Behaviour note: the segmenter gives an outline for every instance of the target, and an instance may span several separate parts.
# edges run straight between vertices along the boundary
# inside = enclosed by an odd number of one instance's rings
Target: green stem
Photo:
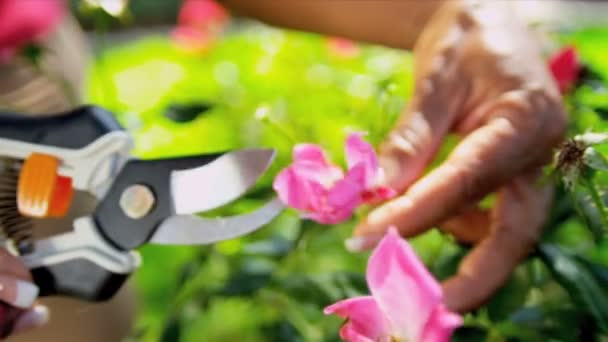
[[[585,212],[581,206],[573,189],[568,191],[569,196],[573,204],[575,210],[581,219],[582,218],[585,224],[589,229],[593,235],[596,241],[601,238],[601,232],[596,229],[594,224]]]
[[[603,230],[604,230],[608,229],[608,212],[601,198],[601,196],[597,188],[590,178],[586,178],[588,177],[583,177],[585,186],[588,190],[590,192],[591,198],[593,202],[597,208],[600,215],[600,218],[602,225]],[[594,232],[600,235],[598,238],[602,236],[603,231],[602,232]]]
[[[284,137],[289,141],[291,145],[293,145],[297,144],[297,140],[292,136],[290,132],[287,131],[284,127],[273,120],[269,118],[269,119],[262,121],[264,122],[277,132]]]

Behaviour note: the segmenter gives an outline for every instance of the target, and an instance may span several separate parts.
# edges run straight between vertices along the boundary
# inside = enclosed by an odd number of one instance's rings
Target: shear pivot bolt
[[[137,184],[130,186],[124,190],[121,196],[119,204],[125,215],[132,219],[140,219],[146,216],[152,209],[155,203],[155,197],[151,189],[144,185]]]

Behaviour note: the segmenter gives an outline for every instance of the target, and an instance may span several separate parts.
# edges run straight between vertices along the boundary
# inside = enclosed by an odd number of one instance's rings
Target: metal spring
[[[17,203],[17,190],[19,173],[14,164],[10,162],[4,162],[4,169],[0,169],[0,228],[4,233],[7,238],[11,240],[21,255],[33,252],[33,241],[32,237],[33,229],[33,222],[28,218],[19,214]]]

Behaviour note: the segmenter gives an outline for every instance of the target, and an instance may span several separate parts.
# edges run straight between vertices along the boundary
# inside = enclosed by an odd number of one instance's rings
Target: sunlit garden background
[[[183,155],[258,146],[277,148],[278,157],[269,173],[250,195],[219,213],[251,211],[273,195],[271,183],[276,173],[290,161],[293,144],[312,141],[326,147],[335,161],[343,160],[344,139],[351,131],[367,131],[367,139],[376,145],[389,130],[409,98],[412,87],[412,58],[407,52],[353,43],[335,38],[282,30],[237,18],[220,19],[219,27],[196,40],[181,39],[175,34],[179,1],[132,1],[127,9],[98,8],[74,1],[74,9],[94,43],[94,63],[90,66],[86,100],[112,110],[136,139],[136,154],[143,158]],[[344,298],[367,293],[364,272],[368,254],[346,252],[343,242],[350,234],[356,219],[337,226],[324,226],[300,219],[295,212],[287,211],[265,228],[251,236],[206,247],[146,247],[141,250],[145,262],[134,278],[140,305],[131,341],[337,341],[341,319],[323,314],[323,307]],[[529,260],[520,266],[506,286],[484,307],[465,316],[465,326],[455,333],[456,341],[588,341],[608,339],[608,223],[604,187],[608,185],[607,168],[593,164],[597,171],[586,165],[571,190],[563,188],[560,170],[547,169],[547,180],[554,182],[559,191],[542,242]],[[584,78],[565,100],[571,113],[571,136],[589,131],[608,132],[608,26],[553,32],[553,47],[573,45],[586,66]],[[468,247],[457,243],[449,236],[433,231],[411,240],[417,252],[440,280],[452,275]],[[595,149],[601,153],[608,151],[599,144]],[[450,138],[442,155],[450,149]]]

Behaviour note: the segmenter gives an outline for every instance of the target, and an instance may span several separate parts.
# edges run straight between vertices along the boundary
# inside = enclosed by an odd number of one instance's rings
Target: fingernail
[[[363,237],[353,237],[346,239],[344,243],[346,249],[351,252],[359,252],[363,250],[363,247],[365,238]]]
[[[368,215],[367,219],[367,223],[372,225],[376,225],[379,224],[383,217],[383,215],[381,212],[377,211],[373,211]]]
[[[32,309],[24,313],[19,319],[15,325],[14,331],[18,332],[42,326],[48,323],[50,316],[49,310],[46,306],[38,305]]]
[[[369,249],[375,246],[380,239],[375,236],[355,236],[345,240],[344,243],[346,249],[351,252],[361,252]]]
[[[30,308],[38,297],[39,292],[39,288],[35,285],[29,282],[24,281],[20,280],[16,280],[16,295],[15,299],[11,304],[17,307],[22,308]]]

